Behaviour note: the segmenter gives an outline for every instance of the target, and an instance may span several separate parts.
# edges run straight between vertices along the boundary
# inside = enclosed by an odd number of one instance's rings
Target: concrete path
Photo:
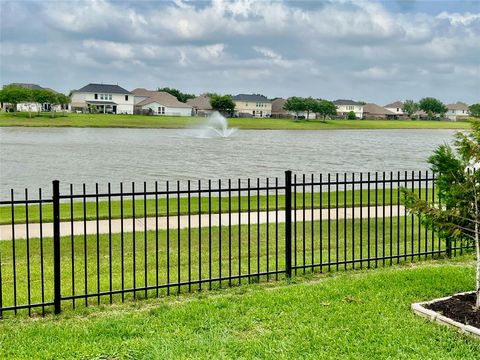
[[[366,219],[369,209],[371,218],[375,218],[375,212],[378,211],[377,218],[383,218],[383,207],[365,207],[347,208],[345,217],[344,208],[338,209],[338,219],[359,219],[362,211],[363,218]],[[123,232],[132,232],[135,224],[135,231],[144,231],[146,222],[147,230],[155,230],[157,219],[152,217],[132,219],[123,219]],[[158,217],[158,230],[167,230],[167,221],[169,229],[188,228],[189,224],[189,215],[180,215],[182,216]],[[11,240],[14,231],[15,239],[25,239],[27,235],[27,224],[17,224],[12,230],[12,225],[0,225],[0,240]],[[97,221],[73,221],[73,235],[83,235],[85,231],[89,235],[97,233]],[[121,233],[122,219],[113,219],[110,225],[108,220],[98,220],[98,234]],[[269,223],[274,224],[276,220],[276,213],[272,211],[250,212],[250,225],[266,224],[268,214]],[[209,227],[209,214],[190,215],[190,228]],[[211,214],[211,227],[229,226],[229,213]],[[239,221],[239,212],[231,213],[231,226],[248,224],[248,212],[241,212]],[[390,211],[390,206],[385,206],[385,217],[403,216],[406,210],[401,205],[399,210],[395,204]],[[33,223],[28,225],[28,235],[30,239],[40,238],[40,224]],[[329,215],[329,209],[313,209],[313,220],[327,220]],[[61,236],[70,236],[72,232],[72,222],[61,222],[60,229]],[[42,227],[42,234],[44,238],[53,237],[53,223],[44,223]],[[292,215],[292,220],[298,222],[303,221],[303,210],[297,210]],[[305,209],[305,221],[312,221],[312,209]],[[285,211],[278,211],[278,223],[285,223]],[[337,209],[330,209],[330,220],[337,220]]]

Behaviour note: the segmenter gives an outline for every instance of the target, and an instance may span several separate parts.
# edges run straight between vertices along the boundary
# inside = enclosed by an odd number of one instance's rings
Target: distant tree
[[[51,91],[44,89],[35,89],[33,90],[32,91],[32,96],[33,100],[37,105],[37,110],[39,116],[42,109],[43,105],[43,104],[48,103],[51,99]]]
[[[17,109],[17,105],[20,103],[30,101],[32,96],[31,90],[17,85],[8,85],[3,87],[3,88],[0,92],[0,102],[8,103],[12,105],[14,110],[14,115],[16,116]]]
[[[347,119],[350,120],[355,120],[356,118],[355,112],[353,111],[351,111],[347,113]]]
[[[480,103],[476,103],[469,106],[469,111],[471,116],[478,118],[480,117]]]
[[[446,106],[439,100],[435,98],[431,97],[428,97],[421,99],[419,103],[419,108],[424,111],[428,114],[430,119],[434,119],[438,114],[442,118],[447,111],[447,110]]]
[[[419,110],[419,104],[412,100],[405,100],[402,109],[411,119],[415,113]]]
[[[60,94],[57,94],[57,97],[59,105],[61,105],[62,111],[62,116],[65,116],[65,112],[68,105],[71,101],[71,98],[62,93],[58,93]]]
[[[188,99],[196,98],[195,97],[195,95],[191,94],[183,93],[179,90],[174,88],[165,87],[163,88],[158,88],[158,91],[161,91],[166,92],[176,97],[178,101],[185,103]]]
[[[315,111],[317,113],[322,116],[324,123],[327,116],[335,116],[337,113],[337,109],[333,102],[326,100],[322,100],[317,101],[317,105]]]
[[[305,103],[305,99],[298,97],[290,97],[285,103],[283,107],[283,109],[288,111],[293,112],[296,114],[296,118],[297,120],[299,116],[299,112],[301,112],[306,110]]]
[[[223,113],[227,113],[230,115],[232,115],[235,108],[235,104],[230,95],[222,95],[224,96],[217,95],[214,95],[210,96],[210,103],[213,109]]]
[[[305,110],[306,112],[306,120],[308,120],[311,112],[315,113],[317,109],[318,105],[318,100],[314,99],[311,97],[303,99],[304,112]]]

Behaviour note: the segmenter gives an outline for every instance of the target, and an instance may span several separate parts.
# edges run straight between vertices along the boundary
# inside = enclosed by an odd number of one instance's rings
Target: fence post
[[[445,240],[446,240],[446,254],[448,258],[451,258],[452,256],[452,238],[449,236],[447,236]]]
[[[287,279],[291,279],[292,269],[291,267],[292,263],[291,245],[292,243],[291,234],[292,212],[292,198],[291,200],[292,192],[292,172],[289,170],[285,172],[285,257],[286,275]]]
[[[59,181],[54,179],[53,184],[53,194],[52,198],[53,202],[53,234],[54,256],[54,310],[55,314],[59,314],[61,311],[61,287],[60,246],[60,200]]]

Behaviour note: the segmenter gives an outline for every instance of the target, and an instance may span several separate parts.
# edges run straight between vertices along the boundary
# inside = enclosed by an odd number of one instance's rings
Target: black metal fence
[[[102,192],[97,184],[88,192],[85,183],[79,190],[70,185],[68,192],[61,193],[58,180],[53,182],[53,197],[44,199],[41,188],[33,200],[26,189],[23,199],[17,199],[12,189],[10,199],[0,203],[0,315],[23,312],[31,314],[60,313],[62,309],[188,292],[289,277],[299,273],[368,268],[447,255],[455,255],[467,246],[462,243],[446,244],[403,207],[400,188],[410,189],[426,200],[439,202],[435,189],[435,176],[427,172],[396,172],[298,176],[286,171],[285,178],[227,181],[187,182],[145,184],[139,191],[135,183],[115,189],[109,183]]]

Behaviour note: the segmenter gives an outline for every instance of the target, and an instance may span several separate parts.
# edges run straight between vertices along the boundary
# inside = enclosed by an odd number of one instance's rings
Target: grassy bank
[[[55,119],[46,114],[29,119],[28,113],[20,113],[15,116],[11,113],[0,113],[0,127],[11,126],[42,127],[74,127],[129,128],[189,128],[199,126],[205,122],[205,118],[188,117],[160,116],[126,115],[98,114],[81,114],[71,113],[64,117],[59,113]],[[468,122],[432,121],[390,120],[329,120],[325,122],[317,120],[304,120],[296,121],[288,119],[230,118],[228,126],[243,129],[301,130],[322,130],[345,129],[464,129],[469,127]]]
[[[110,219],[120,219],[123,211],[123,218],[131,218],[134,212],[136,218],[159,216],[183,214],[216,213],[236,212],[273,210],[277,208],[281,210],[285,209],[285,196],[281,194],[268,196],[264,195],[257,196],[255,191],[251,191],[250,202],[245,191],[240,198],[233,191],[230,200],[227,194],[223,193],[221,198],[213,195],[210,200],[206,194],[201,197],[191,196],[189,205],[188,198],[184,197],[178,198],[174,195],[169,198],[167,210],[167,201],[165,197],[157,199],[147,198],[146,207],[143,198],[136,198],[135,203],[135,212],[131,197],[125,197],[122,202],[116,197],[109,202],[105,201],[105,197],[99,198],[98,205],[98,219],[108,219],[110,214]],[[339,191],[337,200],[337,192],[332,191],[329,197],[327,192],[313,194],[297,192],[293,194],[292,207],[299,209],[338,207],[389,205],[402,204],[403,196],[397,189],[385,189],[385,194],[380,184],[378,191],[373,190]],[[83,201],[63,202],[60,206],[60,221],[79,220],[97,220],[97,203],[89,198],[84,207]],[[27,212],[25,205],[15,205],[14,209],[14,222],[18,224],[26,222]],[[40,206],[36,204],[28,205],[28,217],[29,223],[40,223]],[[12,206],[0,206],[0,224],[12,224]],[[41,209],[43,222],[53,222],[53,204],[44,204]],[[422,199],[427,197],[427,193],[423,188],[421,194]],[[428,199],[432,199],[432,189],[428,190]]]
[[[474,264],[467,257],[456,261],[427,262],[411,266],[313,276],[307,279],[298,279],[296,284],[279,283],[245,286],[222,291],[181,296],[108,307],[93,307],[83,312],[65,313],[57,318],[32,319],[12,318],[0,321],[1,358],[10,359],[26,358],[143,359],[197,358],[204,359],[235,358],[282,359],[466,359],[477,359],[480,352],[480,341],[462,335],[451,329],[428,321],[413,314],[410,308],[411,303],[469,290],[474,287]]]

